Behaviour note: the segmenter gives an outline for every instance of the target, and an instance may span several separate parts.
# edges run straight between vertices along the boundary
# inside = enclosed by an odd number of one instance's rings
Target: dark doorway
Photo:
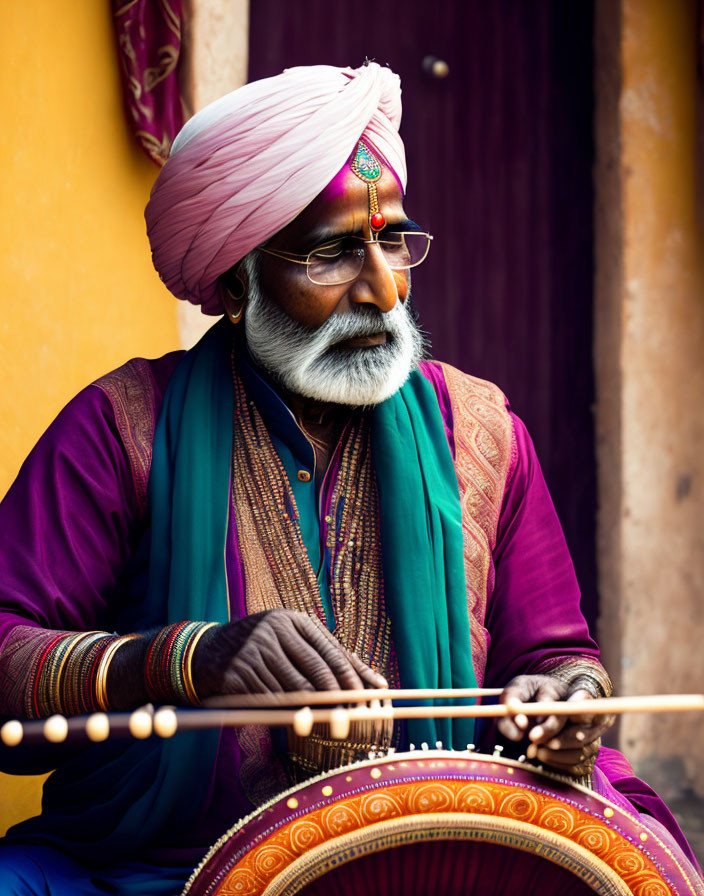
[[[413,277],[414,301],[425,329],[432,335],[433,356],[499,384],[533,436],[574,560],[583,593],[583,608],[592,627],[596,619],[595,523],[596,479],[593,420],[592,319],[593,248],[592,39],[593,7],[591,0],[448,0],[381,3],[364,0],[342,5],[322,0],[258,0],[251,4],[250,79],[265,77],[299,64],[360,65],[366,56],[390,65],[402,78],[404,107],[401,131],[406,146],[409,174],[407,212],[436,236],[429,258]],[[450,69],[446,78],[433,78],[422,65],[429,55],[445,61]]]

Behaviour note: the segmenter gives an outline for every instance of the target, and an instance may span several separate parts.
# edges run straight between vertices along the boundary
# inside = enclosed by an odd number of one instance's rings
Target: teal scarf
[[[386,609],[390,618],[402,686],[412,688],[466,688],[477,687],[471,656],[471,644],[464,565],[461,511],[457,479],[435,391],[427,379],[416,370],[398,392],[373,410],[372,453],[380,496],[381,535]],[[473,741],[474,719],[431,719],[408,722],[408,739],[415,744],[442,742],[448,748],[463,749]]]
[[[225,562],[225,549],[228,518],[233,399],[231,360],[231,328],[224,322],[214,326],[182,360],[169,381],[155,433],[148,491],[151,515],[149,583],[143,610],[144,628],[190,619],[225,623],[230,621]],[[219,730],[180,733],[177,737],[156,744],[156,755],[152,754],[149,780],[142,780],[139,794],[131,803],[113,835],[118,841],[138,835],[147,843],[187,807],[192,810],[201,805],[211,779],[219,742]],[[129,749],[120,760],[121,772],[134,776]]]
[[[373,411],[372,451],[380,492],[381,532],[386,606],[390,619],[403,687],[475,687],[464,571],[460,501],[455,471],[434,389],[420,373],[414,372],[402,389]],[[230,324],[224,321],[214,326],[180,363],[168,384],[155,435],[150,480],[151,536],[149,586],[144,611],[145,627],[189,619],[227,623],[229,615],[225,554],[230,488],[233,397]],[[133,745],[109,770],[114,780],[130,780],[134,794],[109,842],[127,847],[132,838],[147,844],[185,807],[199,807],[210,781],[218,747],[219,731],[187,732],[167,741]],[[442,742],[448,747],[463,748],[474,739],[472,719],[414,721],[408,725],[408,739],[416,744]]]

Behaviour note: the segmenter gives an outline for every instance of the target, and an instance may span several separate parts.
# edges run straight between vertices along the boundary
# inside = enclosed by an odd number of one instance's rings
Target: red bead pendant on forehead
[[[386,225],[385,217],[381,212],[377,212],[371,215],[370,221],[370,225],[373,230],[378,231],[382,230]]]

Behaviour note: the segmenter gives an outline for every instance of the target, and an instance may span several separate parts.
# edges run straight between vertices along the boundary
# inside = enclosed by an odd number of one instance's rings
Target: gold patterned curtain
[[[160,166],[166,161],[173,139],[185,120],[179,84],[179,63],[181,51],[182,0],[112,0],[112,9],[126,110],[133,132],[143,150]]]

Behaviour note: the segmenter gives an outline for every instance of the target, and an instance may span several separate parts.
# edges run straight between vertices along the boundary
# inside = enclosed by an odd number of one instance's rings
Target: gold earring
[[[225,287],[226,292],[233,304],[239,303],[239,310],[235,313],[229,313],[229,317],[233,324],[239,323],[243,315],[246,299],[243,291],[243,296],[237,297],[233,294],[229,287]]]

